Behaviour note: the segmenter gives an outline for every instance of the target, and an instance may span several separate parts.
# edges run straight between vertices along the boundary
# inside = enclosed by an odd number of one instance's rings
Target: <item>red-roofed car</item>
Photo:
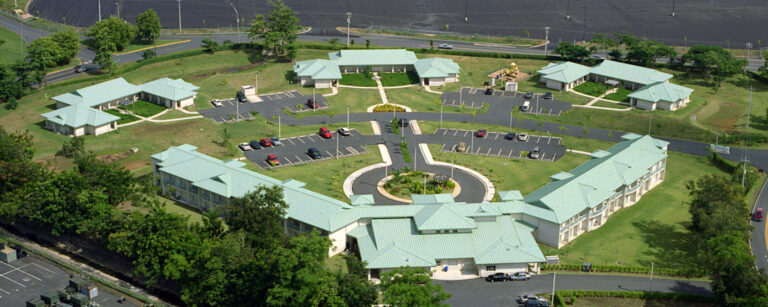
[[[268,138],[264,138],[260,140],[260,144],[265,147],[269,147],[273,145],[271,140]]]
[[[267,156],[267,161],[271,166],[275,166],[280,165],[280,161],[279,160],[275,155],[271,154]]]
[[[757,208],[753,214],[752,219],[759,222],[763,220],[764,215],[764,211],[763,208]]]
[[[330,131],[325,127],[321,127],[319,130],[318,134],[322,137],[326,139],[328,139],[332,138],[332,135]]]
[[[485,137],[487,132],[485,129],[480,129],[475,132],[475,136],[481,138]]]

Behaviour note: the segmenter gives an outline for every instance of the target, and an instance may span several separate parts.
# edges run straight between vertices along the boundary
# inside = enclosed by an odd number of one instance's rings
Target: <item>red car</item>
[[[757,208],[753,214],[752,218],[756,221],[760,222],[761,221],[762,221],[764,215],[764,211],[763,208]]]
[[[309,98],[306,104],[306,105],[312,109],[317,109],[319,107],[317,103],[315,102],[313,98]]]
[[[275,155],[271,154],[267,156],[267,161],[270,165],[275,166],[280,165],[280,161],[279,160]]]
[[[265,147],[269,147],[273,145],[272,141],[268,138],[264,138],[260,140],[260,144]]]
[[[486,136],[486,130],[484,129],[479,129],[479,130],[475,132],[475,136],[481,138]]]
[[[318,134],[322,137],[326,139],[328,139],[332,138],[332,135],[330,131],[325,127],[321,127],[319,130]]]

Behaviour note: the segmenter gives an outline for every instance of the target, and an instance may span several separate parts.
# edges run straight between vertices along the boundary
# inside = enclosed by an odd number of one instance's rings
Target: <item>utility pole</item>
[[[120,18],[120,12],[119,3],[117,0],[115,3],[116,9],[116,13],[118,18]]]
[[[648,131],[648,135],[651,135],[652,119],[652,109],[649,109],[649,120]]]
[[[23,58],[24,54],[23,51],[25,44],[24,40],[23,39],[23,23],[20,17],[17,16],[17,17],[19,21],[20,31],[20,54]]]
[[[545,28],[545,43],[544,47],[545,55],[546,56],[549,54],[547,53],[549,41],[548,40],[548,33],[550,28],[551,27],[547,26]]]
[[[101,10],[100,0],[97,0],[98,4],[98,20],[101,21],[102,21]]]
[[[347,129],[349,129],[350,115],[350,104],[347,104],[347,126],[346,124]]]
[[[509,114],[510,115],[509,120],[509,130],[511,133],[512,127],[512,119],[513,111],[510,111]]]
[[[352,13],[348,11],[346,14],[347,18],[346,20],[347,22],[347,48],[351,47],[350,46],[350,31],[351,17]]]
[[[255,80],[255,93],[258,93],[258,71],[256,71],[255,74],[256,75]]]
[[[747,137],[747,146],[745,147],[744,154],[742,181],[741,182],[742,187],[746,186],[745,185],[745,180],[747,169],[747,164],[748,162],[747,157],[749,142],[749,137]],[[749,103],[747,121],[746,128],[747,132],[749,128],[749,123],[750,119],[752,94],[753,89],[754,88],[750,87],[749,92],[750,92],[749,97]]]
[[[442,128],[443,118],[443,103],[441,103],[440,106],[440,128]]]
[[[554,302],[555,289],[556,281],[556,272],[553,272],[553,278],[552,291],[550,299],[551,302]]]
[[[673,17],[676,16],[676,0],[673,0],[672,14],[671,14]]]
[[[313,91],[312,106],[313,112],[315,112],[317,108],[316,109],[317,104],[316,97],[316,89],[317,88],[313,87]]]
[[[182,31],[181,12],[181,8],[180,7],[182,0],[177,0],[178,6],[178,13],[179,27],[179,31]]]
[[[567,3],[566,17],[565,17],[568,21],[570,18],[570,0],[568,0]]]
[[[336,157],[334,158],[338,159],[339,153],[339,141],[340,137],[338,133],[337,132],[336,143]]]
[[[239,15],[238,11],[232,2],[229,2],[229,3],[232,7],[234,10],[236,14],[237,35],[238,43],[240,43],[240,22]]]
[[[587,11],[587,7],[585,6],[583,6],[584,12],[583,29],[582,41],[585,41],[586,29],[586,23]]]
[[[414,147],[413,164],[413,170],[416,171],[417,167],[417,149],[418,148]],[[425,192],[424,194],[426,194]]]
[[[468,0],[465,0],[464,20],[466,24],[468,21]]]
[[[750,52],[752,47],[752,43],[751,42],[747,42],[746,47],[747,51],[746,58],[748,61],[750,57]]]
[[[281,137],[281,117],[282,116],[278,115],[278,139],[282,138]]]
[[[650,275],[649,284],[649,292],[652,291],[652,283],[653,277],[654,263],[652,262]]]

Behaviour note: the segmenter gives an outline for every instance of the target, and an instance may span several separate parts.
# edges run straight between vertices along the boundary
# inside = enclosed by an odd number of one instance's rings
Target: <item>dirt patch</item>
[[[207,78],[217,74],[228,74],[237,73],[251,69],[257,67],[261,65],[266,61],[266,56],[262,60],[257,62],[246,65],[231,68],[212,71],[207,72],[189,77],[193,80],[198,80]]]
[[[131,155],[131,151],[125,151],[123,152],[122,152],[110,154],[99,156],[96,158],[99,160],[108,163],[112,163],[126,158]]]
[[[526,80],[530,77],[530,75],[521,71],[517,73],[517,77],[508,81],[519,82]],[[501,69],[495,71],[488,74],[487,77],[492,78],[496,78],[496,76],[502,74],[504,70],[505,69]]]

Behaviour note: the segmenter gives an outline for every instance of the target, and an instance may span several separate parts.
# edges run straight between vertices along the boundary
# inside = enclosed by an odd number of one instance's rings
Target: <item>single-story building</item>
[[[419,76],[422,85],[441,85],[457,81],[460,68],[453,60],[444,58],[434,58],[418,59],[414,52],[402,49],[374,49],[370,50],[342,50],[329,53],[329,60],[317,59],[297,62],[293,67],[297,80],[301,85],[319,88],[325,88],[337,85],[342,73],[361,73],[369,69],[374,72],[416,72]]]
[[[682,86],[672,84],[668,82],[673,75],[648,68],[604,59],[600,64],[590,67],[570,62],[551,63],[538,71],[541,75],[540,82],[545,83],[547,88],[564,91],[569,91],[582,83],[587,81],[611,84],[619,84],[627,89],[635,90],[634,94],[643,91],[645,93],[636,95],[639,99],[631,101],[632,106],[642,109],[654,109],[675,110],[686,105],[693,90]],[[656,99],[655,95],[663,98]],[[667,96],[663,92],[670,92]],[[652,93],[662,93],[657,95]]]
[[[199,87],[179,79],[162,78],[140,85],[133,85],[121,77],[53,97],[58,109],[41,115],[46,119],[45,128],[58,133],[75,136],[87,134],[92,135],[97,135],[117,129],[117,123],[118,117],[102,111],[133,103],[138,99],[143,99],[163,106],[167,108],[182,108],[193,104]]]

